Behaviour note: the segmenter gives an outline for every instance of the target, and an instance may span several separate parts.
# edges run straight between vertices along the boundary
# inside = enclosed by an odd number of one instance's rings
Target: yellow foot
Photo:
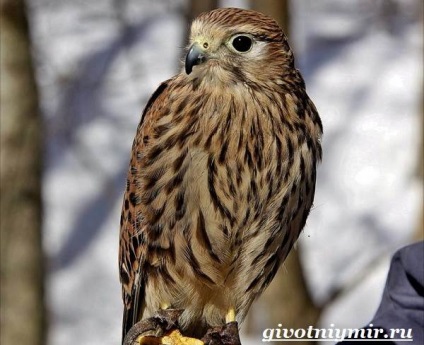
[[[172,330],[171,332],[159,338],[150,336],[141,336],[137,339],[138,345],[204,345],[204,343],[200,340],[192,338],[182,336],[182,334],[177,330]]]
[[[225,318],[226,320],[227,325],[228,323],[236,321],[236,317],[234,308],[230,308],[227,313]]]

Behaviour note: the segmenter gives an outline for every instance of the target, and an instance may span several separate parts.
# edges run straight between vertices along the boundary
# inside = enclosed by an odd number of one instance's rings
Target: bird
[[[184,336],[201,337],[210,327],[219,327],[231,322],[242,322],[252,303],[270,283],[292,248],[305,224],[314,200],[317,166],[322,156],[321,140],[323,127],[316,108],[306,92],[304,80],[295,65],[293,53],[281,28],[274,19],[257,11],[235,8],[220,8],[200,14],[192,23],[186,55],[179,73],[160,85],[146,104],[133,141],[120,223],[119,268],[124,308],[123,317],[123,338],[138,321],[154,316],[158,310],[176,309],[183,310],[177,321]]]

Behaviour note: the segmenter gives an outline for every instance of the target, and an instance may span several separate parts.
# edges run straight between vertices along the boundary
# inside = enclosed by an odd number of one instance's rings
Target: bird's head
[[[191,27],[189,48],[185,60],[185,72],[189,79],[198,79],[225,84],[242,82],[248,84],[257,82],[274,80],[281,76],[284,68],[288,69],[293,68],[293,56],[284,34],[275,20],[261,13],[255,11],[235,8],[221,8],[202,14],[194,20]]]

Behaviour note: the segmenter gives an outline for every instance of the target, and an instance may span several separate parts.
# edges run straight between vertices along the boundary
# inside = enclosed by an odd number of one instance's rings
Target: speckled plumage
[[[224,325],[228,309],[234,308],[239,321],[243,320],[252,302],[271,281],[292,247],[304,225],[313,202],[317,163],[321,158],[321,121],[313,104],[306,94],[303,78],[294,66],[293,55],[282,31],[274,20],[257,12],[238,9],[219,9],[201,15],[192,23],[190,44],[201,48],[205,58],[197,63],[190,74],[183,71],[159,86],[145,108],[134,140],[121,220],[119,263],[124,303],[124,335],[136,321],[153,315],[159,308],[168,307],[185,310],[180,319],[181,328],[189,335],[203,335],[208,327]],[[231,45],[233,37],[239,34],[248,35],[254,42],[249,52],[238,53]]]

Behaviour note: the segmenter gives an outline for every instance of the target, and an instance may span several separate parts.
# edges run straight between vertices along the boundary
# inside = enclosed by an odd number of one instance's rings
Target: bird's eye
[[[236,51],[241,52],[248,52],[251,48],[253,43],[251,38],[247,36],[243,35],[238,35],[240,36],[236,36],[232,41],[232,45]]]

